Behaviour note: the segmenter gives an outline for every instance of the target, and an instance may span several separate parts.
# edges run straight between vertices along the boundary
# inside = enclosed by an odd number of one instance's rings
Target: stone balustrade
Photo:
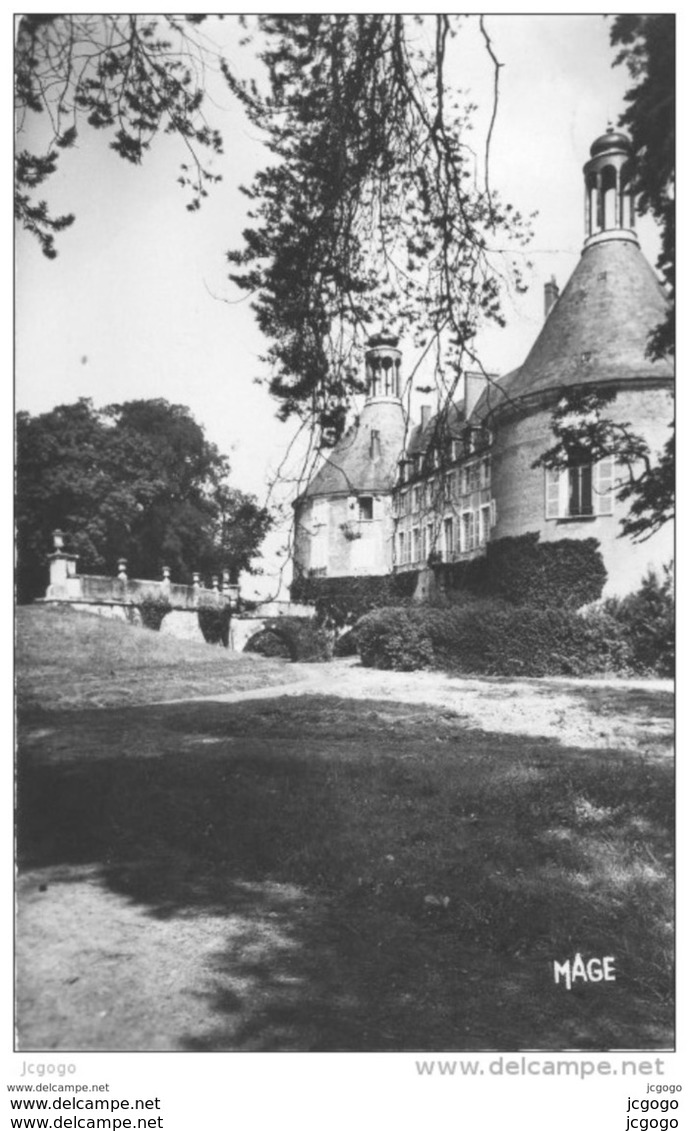
[[[167,601],[173,610],[196,610],[200,607],[210,606],[238,608],[239,586],[231,584],[229,571],[223,571],[222,581],[217,574],[212,577],[210,587],[203,586],[200,572],[194,572],[191,585],[171,582],[169,566],[163,566],[161,580],[145,580],[128,578],[127,559],[118,559],[116,576],[103,576],[77,573],[78,556],[64,551],[64,536],[60,530],[53,533],[54,551],[49,555],[50,581],[44,601],[86,605],[140,606],[143,601]]]

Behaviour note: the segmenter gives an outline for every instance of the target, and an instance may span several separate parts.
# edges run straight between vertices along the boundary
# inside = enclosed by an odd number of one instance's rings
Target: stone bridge
[[[293,603],[286,601],[275,601],[262,604],[250,613],[233,613],[230,623],[229,648],[236,652],[242,652],[253,637],[264,630],[266,623],[278,619],[282,616],[299,617],[312,617],[315,611],[312,606]]]

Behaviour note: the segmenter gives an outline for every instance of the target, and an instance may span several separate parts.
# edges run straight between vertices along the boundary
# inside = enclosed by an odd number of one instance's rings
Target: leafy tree
[[[625,63],[634,82],[624,97],[628,105],[619,122],[629,132],[634,153],[637,210],[652,214],[660,226],[661,250],[657,266],[664,280],[669,301],[667,316],[650,334],[647,355],[654,359],[675,355],[675,203],[674,199],[675,129],[675,15],[626,15],[615,16],[611,29],[611,44],[621,48],[614,63]],[[552,418],[556,444],[536,463],[551,467],[564,467],[573,456],[593,460],[612,454],[626,470],[627,477],[618,490],[619,500],[631,502],[622,524],[622,534],[644,541],[675,516],[675,444],[674,421],[670,424],[670,434],[661,452],[656,456],[630,423],[613,419],[606,411],[614,397],[599,390],[576,390],[562,399]]]
[[[212,572],[249,570],[272,520],[250,497],[227,484],[229,465],[184,407],[161,400],[134,401],[97,410],[85,398],[35,417],[19,412],[17,422],[17,501],[18,593],[21,601],[43,594],[47,583],[46,557],[52,546],[51,531],[59,527],[67,533],[69,550],[78,554],[80,571],[113,573],[119,555],[128,558],[130,576],[158,578],[163,564],[171,567],[173,578],[190,581],[192,571]]]
[[[252,294],[259,326],[271,342],[268,359],[274,370],[269,389],[281,404],[280,415],[315,419],[331,443],[341,435],[351,394],[361,392],[359,350],[383,314],[390,332],[412,331],[418,348],[435,351],[437,383],[445,401],[451,402],[465,358],[479,365],[471,346],[481,316],[501,322],[499,274],[489,246],[497,235],[527,239],[527,224],[489,188],[487,165],[489,130],[483,169],[470,134],[471,108],[463,104],[447,73],[450,47],[460,28],[459,17],[435,16],[311,14],[257,17],[258,56],[267,69],[268,94],[223,69],[253,124],[267,133],[271,162],[245,191],[252,203],[253,226],[244,231],[244,247],[228,252],[235,284]],[[481,28],[497,74],[498,63],[481,19]],[[522,284],[515,264],[516,285]]]
[[[157,133],[175,134],[182,142],[187,154],[178,182],[192,193],[187,208],[197,210],[209,184],[219,181],[200,154],[223,152],[220,132],[210,128],[203,114],[205,67],[210,51],[194,31],[207,17],[200,15],[31,15],[23,15],[18,20],[15,56],[15,99],[19,137],[25,130],[32,115],[42,115],[48,125],[45,151],[17,147],[15,158],[15,216],[38,239],[46,257],[55,258],[55,234],[73,223],[74,215],[51,216],[46,201],[36,199],[37,190],[56,172],[61,152],[74,145],[85,126],[113,133],[110,147],[124,159],[138,165]]]

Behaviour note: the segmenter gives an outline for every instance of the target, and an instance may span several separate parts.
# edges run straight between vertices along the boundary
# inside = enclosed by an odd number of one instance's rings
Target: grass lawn
[[[17,691],[19,702],[26,706],[67,708],[116,706],[121,703],[143,703],[250,689],[284,683],[296,678],[285,661],[260,659],[250,654],[235,654],[221,647],[212,647],[202,642],[180,640],[139,627],[58,606],[31,606],[18,608],[16,627],[17,668]]]
[[[665,742],[636,751],[591,749],[535,736],[474,729],[455,711],[405,703],[312,696],[251,702],[136,705],[72,710],[41,709],[32,698],[20,712],[19,791],[18,1033],[21,1049],[406,1050],[663,1048],[673,1046],[672,967],[673,770]],[[552,967],[579,952],[584,958],[614,956],[616,981],[556,986]],[[654,711],[672,709],[663,697],[654,700]]]

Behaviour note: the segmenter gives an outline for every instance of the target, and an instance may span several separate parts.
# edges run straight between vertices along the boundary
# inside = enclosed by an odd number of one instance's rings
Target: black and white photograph
[[[675,15],[310,13],[298,14],[31,14],[14,17],[15,293],[14,297],[16,801],[13,1061],[20,1067],[85,1053],[410,1054],[415,1074],[503,1076],[513,1064],[606,1063],[623,1075],[621,1054],[646,1056],[645,1079],[619,1081],[614,1120],[637,1128],[635,1095],[677,1124],[679,1096],[664,1091],[675,1047],[675,395]],[[139,1126],[190,1127],[144,1100]]]

